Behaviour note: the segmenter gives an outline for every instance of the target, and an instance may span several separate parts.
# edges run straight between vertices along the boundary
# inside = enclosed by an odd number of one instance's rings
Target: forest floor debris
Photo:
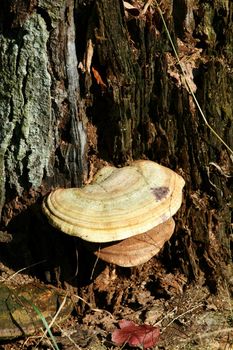
[[[216,294],[210,293],[208,287],[195,284],[191,284],[187,287],[184,282],[185,278],[179,274],[161,272],[157,280],[152,280],[152,276],[142,275],[149,269],[141,270],[141,281],[133,274],[128,278],[116,275],[110,282],[106,280],[106,275],[110,274],[108,267],[94,282],[94,283],[85,290],[95,294],[95,305],[91,303],[87,294],[87,300],[77,295],[72,301],[79,306],[80,302],[82,307],[74,307],[74,311],[68,319],[61,324],[53,324],[52,331],[60,350],[82,349],[95,350],[103,350],[132,349],[128,344],[122,347],[115,346],[111,339],[111,334],[118,326],[118,322],[122,319],[130,320],[139,325],[149,325],[158,326],[161,331],[160,341],[153,349],[162,350],[212,350],[219,349],[228,350],[233,349],[233,304],[227,284],[223,281]],[[53,349],[48,335],[43,335],[42,329],[38,328],[38,332],[33,336],[12,340],[5,340],[0,343],[0,350],[14,350],[18,349],[35,350]],[[11,288],[27,283],[27,275],[15,274],[14,279],[9,279]],[[6,268],[2,268],[2,283],[7,283],[7,275],[11,271]],[[118,289],[118,300],[112,289],[117,283],[124,294],[122,296]],[[32,284],[32,277],[28,276],[28,283]],[[103,301],[98,306],[98,299]],[[106,305],[103,304],[106,299]],[[126,292],[127,282],[128,287]]]

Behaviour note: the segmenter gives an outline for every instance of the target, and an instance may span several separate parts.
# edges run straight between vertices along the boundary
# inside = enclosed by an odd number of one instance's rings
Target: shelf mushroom
[[[90,250],[99,258],[109,263],[112,263],[124,267],[128,267],[137,266],[142,264],[146,262],[158,253],[164,245],[166,241],[168,241],[173,233],[174,232],[175,224],[174,220],[171,218],[148,231],[122,240],[111,243],[106,243],[102,244],[86,242],[86,247]]]
[[[182,189],[184,185],[183,178],[171,170],[154,162],[146,160],[134,161],[130,166],[119,168],[108,166],[101,169],[94,178],[93,183],[82,188],[58,189],[50,193],[43,203],[43,211],[52,225],[67,234],[78,237],[88,242],[104,244],[103,250],[93,248],[96,246],[89,243],[89,247],[102,259],[123,266],[134,266],[145,262],[158,252],[171,236],[174,230],[174,222],[172,218],[182,204]],[[126,255],[126,259],[122,259],[122,255]],[[137,253],[142,257],[138,258]]]

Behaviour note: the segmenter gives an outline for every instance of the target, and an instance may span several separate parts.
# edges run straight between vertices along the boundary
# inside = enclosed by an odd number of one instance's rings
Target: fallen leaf
[[[98,71],[93,67],[92,66],[92,71],[98,85],[99,85],[103,88],[107,88],[106,84],[104,83]]]
[[[160,331],[158,327],[144,324],[145,325],[138,325],[132,321],[126,320],[124,319],[119,322],[120,329],[117,329],[112,332],[112,340],[116,345],[120,346],[127,343],[131,346],[142,346],[143,349],[150,348],[157,344],[160,335]]]
[[[94,47],[91,39],[89,39],[87,43],[86,51],[85,56],[85,66],[88,73],[90,74],[90,70],[92,62],[92,60],[94,52]]]

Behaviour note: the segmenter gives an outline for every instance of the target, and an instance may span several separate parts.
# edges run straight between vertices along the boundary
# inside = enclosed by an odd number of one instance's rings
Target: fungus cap
[[[51,224],[55,227],[66,233],[91,242],[109,242],[124,239],[145,232],[166,221],[175,214],[181,205],[182,201],[182,189],[184,185],[183,178],[171,170],[154,162],[145,160],[133,162],[130,166],[119,168],[108,166],[103,168],[99,171],[94,179],[93,183],[82,188],[58,189],[50,193],[43,203],[43,210]]]
[[[166,241],[168,241],[174,232],[175,224],[174,220],[171,218],[165,222],[144,233],[131,237],[125,239],[117,242],[110,243],[105,243],[102,245],[95,243],[86,242],[87,248],[95,254],[99,258],[104,261],[118,265],[122,267],[129,267],[141,265],[149,260],[161,250],[164,245]]]

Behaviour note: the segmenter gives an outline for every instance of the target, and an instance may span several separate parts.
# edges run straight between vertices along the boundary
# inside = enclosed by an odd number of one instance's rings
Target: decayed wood
[[[178,239],[180,248],[173,251],[174,245],[169,252],[169,258],[174,265],[174,259],[184,270],[197,278],[201,273],[199,265],[204,260],[211,270],[213,266],[208,259],[203,258],[203,254],[208,256],[209,252],[214,249],[216,254],[221,251],[220,246],[224,246],[222,253],[227,261],[230,256],[229,245],[231,193],[229,180],[209,163],[214,162],[229,174],[231,165],[228,153],[206,126],[185,86],[182,87],[182,81],[156,9],[152,7],[143,17],[129,17],[127,22],[121,5],[112,0],[111,5],[99,0],[94,7],[84,35],[85,41],[91,40],[94,47],[92,64],[101,74],[108,89],[102,89],[98,84],[86,84],[85,92],[94,97],[90,115],[97,128],[99,140],[98,149],[101,156],[119,163],[145,155],[181,172],[186,179],[185,203],[183,209],[178,215],[177,235],[174,241]],[[180,55],[188,79],[197,96],[209,122],[232,148],[232,106],[230,102],[232,98],[232,92],[228,87],[233,85],[229,68],[230,50],[230,33],[227,28],[224,42],[220,38],[224,30],[219,25],[229,20],[231,4],[218,5],[200,4],[196,1],[189,3],[184,1],[174,5],[165,3],[161,4],[170,31]],[[225,59],[219,58],[223,51],[224,43],[227,47]],[[214,237],[220,240],[219,247],[215,246]],[[207,56],[210,51],[215,52],[215,57]],[[215,178],[216,183],[212,183],[211,178]],[[194,17],[198,18],[195,23]]]
[[[2,80],[0,89],[1,135],[1,206],[5,204],[2,219],[3,224],[10,223],[16,212],[34,201],[35,192],[43,192],[41,185],[47,190],[55,186],[79,186],[86,175],[87,155],[109,161],[119,165],[144,157],[157,161],[179,172],[186,180],[183,207],[176,217],[177,233],[164,253],[169,264],[180,268],[191,277],[201,277],[203,268],[207,279],[219,275],[215,261],[228,262],[230,258],[231,198],[230,175],[232,171],[229,154],[205,125],[189,93],[184,85],[158,11],[154,3],[143,12],[142,2],[137,4],[138,10],[133,13],[126,13],[122,2],[114,0],[83,1],[61,0],[54,5],[53,0],[39,0],[37,4],[32,2],[28,5],[22,1],[14,1],[14,7],[4,4],[5,17],[1,17],[2,34],[0,39],[1,53],[0,67]],[[209,122],[226,142],[232,147],[232,40],[232,20],[231,16],[233,4],[229,1],[213,3],[194,1],[162,2],[161,8],[189,80]],[[12,11],[12,22],[5,22],[8,12]],[[13,226],[16,231],[23,231],[22,224]],[[25,7],[30,9],[26,16]]]

